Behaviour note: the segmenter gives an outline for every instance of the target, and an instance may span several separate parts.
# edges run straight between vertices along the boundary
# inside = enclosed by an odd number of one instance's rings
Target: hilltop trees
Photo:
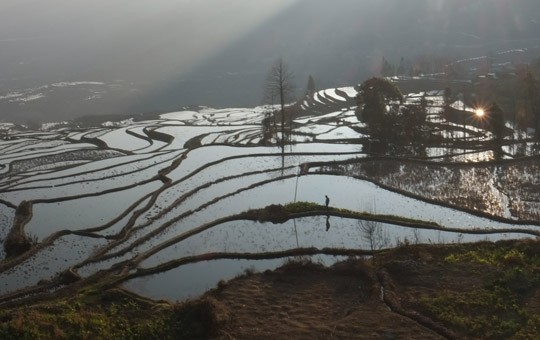
[[[306,90],[306,96],[313,96],[316,91],[316,88],[314,78],[311,76],[313,75],[309,75]]]
[[[391,77],[395,75],[395,70],[392,64],[389,63],[386,59],[387,58],[382,57],[381,66],[381,75],[384,77]]]
[[[375,77],[367,80],[361,84],[359,93],[357,97],[358,107],[356,114],[358,119],[366,124],[366,128],[373,141],[371,145],[375,148],[375,152],[386,152],[389,146],[393,147],[394,151],[400,150],[404,151],[412,145],[412,149],[416,154],[420,154],[422,147],[421,143],[426,135],[425,125],[426,121],[428,101],[425,96],[415,103],[403,104],[403,95],[397,86],[388,79]]]
[[[386,140],[396,134],[396,124],[400,106],[403,100],[403,96],[398,88],[390,81],[383,78],[373,77],[361,84],[357,100],[359,104],[359,108],[356,113],[359,120],[365,122],[372,137],[381,140]]]

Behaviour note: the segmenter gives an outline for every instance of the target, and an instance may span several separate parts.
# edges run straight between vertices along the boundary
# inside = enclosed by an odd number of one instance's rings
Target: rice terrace
[[[38,130],[3,122],[0,161],[0,318],[3,324],[0,335],[32,338],[54,333],[59,337],[111,337],[142,338],[146,336],[200,338],[338,337],[395,338],[533,338],[539,336],[540,314],[540,157],[537,135],[504,118],[494,118],[500,108],[489,102],[478,108],[441,88],[400,92],[425,80],[397,78],[372,78],[361,85],[312,91],[281,112],[278,106],[220,109],[192,107],[175,112],[132,117],[93,124],[72,122],[44,125]],[[370,112],[378,107],[373,98],[385,98],[386,121],[381,121]],[[81,320],[70,314],[70,310],[78,311]],[[118,308],[131,311],[126,317]]]

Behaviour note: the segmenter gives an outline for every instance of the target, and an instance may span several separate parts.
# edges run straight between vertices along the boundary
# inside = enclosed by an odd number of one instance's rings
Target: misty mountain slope
[[[540,11],[540,3],[532,1],[522,1],[522,7],[502,1],[420,1],[391,1],[340,1],[329,3],[325,1],[301,1],[250,32],[247,36],[230,46],[179,81],[174,79],[160,92],[153,92],[150,101],[158,102],[178,99],[189,93],[186,104],[203,103],[205,99],[209,105],[255,105],[260,103],[265,75],[271,64],[279,57],[283,57],[296,75],[296,84],[301,93],[309,74],[313,75],[320,88],[358,83],[370,75],[378,74],[382,55],[397,65],[401,56],[410,58],[432,54],[456,59],[485,55],[502,50],[530,45],[528,38],[539,44],[540,25],[533,21]]]
[[[263,84],[267,71],[276,58],[283,57],[296,75],[296,82],[300,93],[311,73],[320,88],[344,86],[361,82],[367,77],[378,73],[382,56],[396,65],[401,57],[414,58],[420,55],[437,55],[455,59],[482,56],[508,49],[540,45],[540,3],[532,0],[493,0],[453,1],[449,0],[375,1],[360,1],[284,0],[265,4],[242,1],[227,4],[213,0],[172,3],[164,0],[154,1],[151,5],[126,1],[115,2],[114,7],[104,0],[81,4],[62,0],[46,2],[28,0],[14,4],[4,4],[0,13],[0,98],[10,93],[60,82],[93,81],[116,85],[98,98],[88,101],[86,93],[76,95],[57,93],[53,100],[36,99],[34,103],[9,103],[0,99],[0,114],[23,122],[29,119],[47,121],[101,113],[137,113],[155,110],[172,110],[184,105],[239,106],[253,106],[261,103]]]

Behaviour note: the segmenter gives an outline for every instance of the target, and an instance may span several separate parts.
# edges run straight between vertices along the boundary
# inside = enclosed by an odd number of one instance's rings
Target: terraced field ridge
[[[180,300],[196,296],[250,267],[260,271],[277,267],[290,257],[305,255],[328,265],[352,255],[365,255],[404,244],[441,244],[493,240],[538,238],[540,234],[540,177],[536,142],[520,132],[504,139],[501,157],[492,150],[492,133],[467,121],[461,124],[446,120],[442,113],[443,91],[407,94],[406,101],[410,103],[424,99],[429,102],[427,119],[431,133],[440,142],[396,151],[390,156],[375,155],[368,147],[371,140],[365,125],[357,119],[356,87],[321,90],[295,104],[287,146],[281,150],[275,137],[265,138],[261,125],[271,108],[265,107],[217,109],[202,107],[163,114],[147,120],[130,119],[82,128],[49,125],[47,129],[33,131],[2,122],[3,139],[0,143],[0,274],[0,305],[35,299],[101,281],[120,286],[152,299]],[[473,111],[457,101],[453,107]]]

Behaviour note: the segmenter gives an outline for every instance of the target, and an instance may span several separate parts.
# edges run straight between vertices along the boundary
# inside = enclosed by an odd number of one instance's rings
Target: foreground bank
[[[220,282],[217,287],[195,300],[176,303],[149,300],[117,288],[107,288],[101,283],[53,300],[37,300],[30,304],[9,307],[0,311],[0,337],[4,339],[41,338],[276,338],[352,338],[357,337],[380,338],[509,338],[539,338],[540,331],[540,244],[537,240],[445,245],[406,245],[379,253],[374,257],[350,258],[329,268],[302,258],[292,258],[277,270],[260,273],[247,272],[233,280]]]

